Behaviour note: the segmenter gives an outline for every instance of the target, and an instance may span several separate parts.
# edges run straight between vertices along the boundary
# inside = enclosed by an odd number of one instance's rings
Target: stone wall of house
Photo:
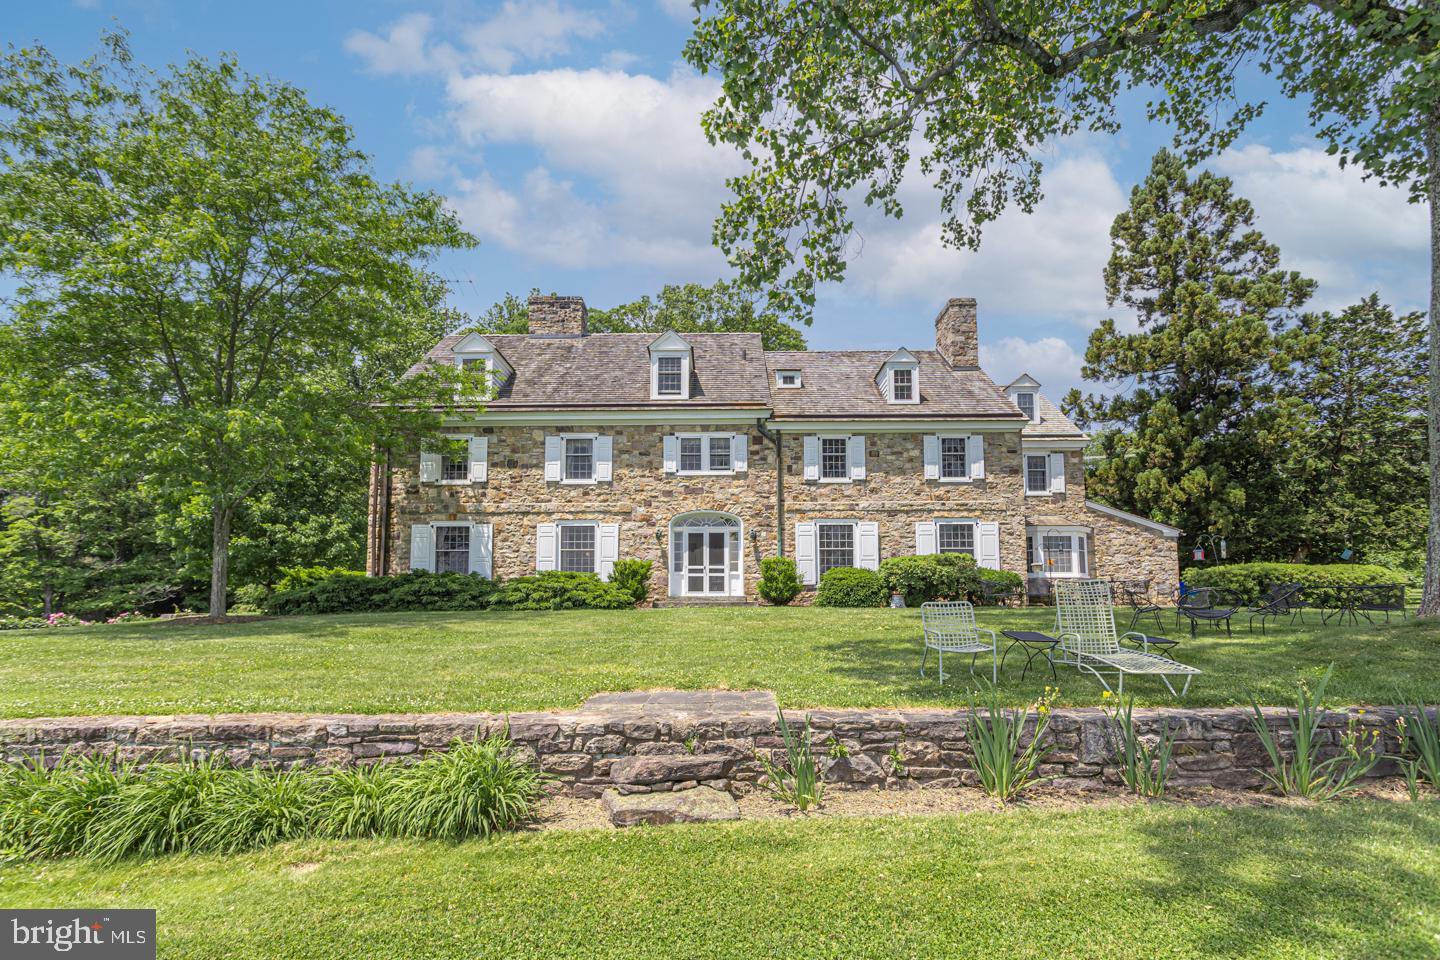
[[[754,787],[761,773],[756,754],[783,748],[773,713],[743,709],[652,711],[621,706],[556,713],[302,716],[285,714],[0,720],[0,754],[9,763],[37,757],[55,758],[68,750],[144,763],[176,759],[182,752],[221,753],[238,766],[337,766],[410,761],[462,739],[507,732],[522,752],[575,796],[596,796],[611,785],[625,792],[669,790],[704,784],[743,794]],[[809,714],[826,781],[844,787],[892,789],[974,785],[965,710],[816,710]],[[1244,788],[1261,786],[1267,761],[1248,709],[1140,709],[1134,713],[1141,733],[1155,733],[1162,722],[1176,731],[1174,783],[1178,786]],[[1118,782],[1110,721],[1097,709],[1054,710],[1047,734],[1049,748],[1039,771],[1048,778],[1042,789],[1085,789]],[[1396,753],[1394,708],[1330,712],[1319,735],[1333,755],[1349,722],[1381,734],[1381,749]],[[1283,741],[1285,710],[1270,709],[1266,719]],[[711,699],[735,698],[738,705],[768,694],[714,693]],[[791,728],[802,729],[807,713],[786,711]],[[1395,772],[1388,760],[1375,768],[1376,777]]]
[[[620,523],[620,557],[654,561],[652,597],[665,597],[668,591],[669,523],[675,516],[692,511],[722,511],[742,520],[746,594],[754,598],[761,558],[775,554],[775,448],[751,426],[717,427],[716,432],[744,432],[749,441],[748,472],[732,475],[680,476],[663,472],[663,438],[670,433],[697,432],[694,426],[636,425],[600,428],[613,442],[613,480],[591,485],[569,485],[544,480],[544,440],[547,435],[597,432],[597,428],[558,424],[474,428],[489,438],[488,481],[474,485],[419,484],[417,454],[397,462],[391,474],[388,571],[409,570],[410,524],[449,520],[483,520],[494,525],[494,575],[506,579],[535,572],[536,525],[562,519]],[[864,519],[878,522],[881,558],[914,554],[916,521],[955,518],[999,523],[1002,569],[1026,574],[1026,524],[1042,523],[1081,526],[1094,530],[1095,575],[1107,578],[1145,578],[1172,583],[1179,572],[1173,542],[1141,527],[1122,523],[1085,509],[1083,458],[1078,451],[1066,452],[1066,493],[1041,496],[1024,495],[1019,432],[985,434],[986,478],[963,484],[924,479],[922,433],[873,433],[866,436],[866,479],[847,483],[805,482],[801,433],[783,434],[786,510],[784,534],[787,554],[793,556],[796,522],[831,519]],[[372,475],[372,518],[377,509],[383,470]],[[372,548],[370,570],[378,573],[381,556]],[[379,528],[372,522],[372,542]]]

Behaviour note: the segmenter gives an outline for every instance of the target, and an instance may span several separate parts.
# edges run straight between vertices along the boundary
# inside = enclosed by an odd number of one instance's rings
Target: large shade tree
[[[750,283],[773,285],[779,305],[803,313],[813,303],[815,284],[843,277],[854,226],[849,207],[860,201],[899,217],[898,185],[916,170],[934,180],[945,216],[944,237],[950,244],[975,245],[982,226],[1012,204],[1031,210],[1041,194],[1040,148],[1068,133],[1119,130],[1118,103],[1130,87],[1151,91],[1148,118],[1172,124],[1181,153],[1190,163],[1229,145],[1264,106],[1245,97],[1236,78],[1255,67],[1275,75],[1285,96],[1307,98],[1316,133],[1340,159],[1430,205],[1432,257],[1429,345],[1432,370],[1440,358],[1440,2],[1394,0],[1093,0],[1064,4],[1009,0],[932,3],[927,0],[822,0],[810,4],[775,0],[703,0],[686,56],[694,66],[723,74],[723,94],[703,120],[710,138],[739,147],[753,168],[732,181],[734,195],[717,221],[715,236]],[[1423,613],[1440,613],[1440,378],[1432,377],[1429,389],[1430,510]]]
[[[42,47],[12,50],[0,58],[0,268],[18,279],[0,363],[15,375],[64,387],[40,396],[26,422],[72,449],[78,444],[94,458],[139,465],[148,491],[177,509],[200,500],[210,521],[210,614],[224,614],[233,523],[240,507],[307,458],[361,457],[371,446],[435,430],[434,414],[408,413],[455,392],[444,371],[404,381],[364,377],[365,360],[434,326],[437,283],[424,265],[437,250],[473,244],[439,196],[377,182],[344,120],[291,85],[245,73],[231,57],[212,63],[196,58],[158,74],[133,63],[123,35],[110,35],[100,56],[67,66]]]

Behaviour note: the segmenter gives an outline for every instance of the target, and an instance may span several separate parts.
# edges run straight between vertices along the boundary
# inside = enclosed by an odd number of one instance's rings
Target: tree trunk
[[[1431,270],[1431,291],[1429,317],[1428,449],[1429,455],[1429,516],[1424,584],[1419,616],[1440,617],[1440,104],[1431,110],[1425,134],[1427,155],[1427,188],[1430,211]]]
[[[210,591],[209,612],[210,617],[223,617],[227,610],[226,597],[228,581],[229,550],[234,506],[227,502],[217,502],[212,510],[212,570]]]
[[[43,586],[43,613],[48,618],[54,611],[54,589],[53,584],[46,582]]]

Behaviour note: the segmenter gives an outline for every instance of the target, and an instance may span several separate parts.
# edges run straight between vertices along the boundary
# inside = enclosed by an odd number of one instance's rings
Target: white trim
[[[744,597],[745,544],[744,521],[739,515],[725,511],[699,510],[683,512],[672,517],[666,527],[670,554],[668,558],[668,594],[673,597],[689,596],[708,597]],[[690,571],[684,549],[677,553],[676,548],[677,534],[681,537],[692,532],[703,533],[724,532],[726,537],[725,573],[726,585],[723,594],[707,590],[692,592],[687,588]],[[676,524],[688,521],[701,521],[714,517],[714,523],[696,522],[692,525],[677,528]],[[709,584],[709,563],[702,566],[707,589]],[[680,570],[675,569],[678,559]]]
[[[687,401],[690,397],[691,352],[687,349],[657,351],[652,349],[650,356],[650,399],[657,401]],[[676,393],[662,393],[659,388],[659,368],[661,359],[678,359],[680,363],[680,390]]]
[[[611,426],[625,424],[674,424],[689,423],[709,425],[748,424],[767,419],[772,413],[770,407],[724,408],[691,408],[685,409],[601,410],[590,408],[569,410],[557,408],[541,411],[513,411],[488,409],[483,415],[457,416],[445,419],[443,426],[449,429],[459,429],[498,425]]]
[[[435,475],[433,479],[420,481],[442,486],[466,486],[484,481],[488,478],[488,471],[483,471],[487,476],[476,477],[476,441],[481,441],[482,447],[488,447],[488,439],[472,434],[444,433],[443,438],[457,443],[463,443],[467,447],[464,459],[466,463],[466,477],[457,479],[444,479],[443,474],[443,458],[448,455],[440,451],[422,451],[422,458],[427,456],[433,457]]]
[[[597,484],[600,480],[599,473],[600,454],[599,447],[600,434],[592,433],[563,433],[558,435],[560,442],[559,473],[559,483],[563,485],[580,486],[588,486]],[[592,470],[590,478],[567,478],[565,474],[567,457],[566,444],[572,440],[587,440],[591,441]]]
[[[856,478],[856,458],[852,435],[846,434],[827,433],[813,435],[814,463],[815,473],[813,481],[822,484],[851,484]],[[837,440],[844,441],[846,451],[845,455],[846,469],[843,477],[826,477],[824,471],[824,440]],[[863,437],[859,455],[859,477],[864,478],[864,455]],[[810,465],[809,455],[811,448],[807,440],[806,455],[806,465],[807,481]]]
[[[941,525],[969,525],[972,529],[972,536],[973,548],[970,555],[978,561],[980,554],[980,521],[974,518],[956,517],[938,517],[931,521],[934,541],[934,554],[939,555],[941,551],[939,539]]]
[[[1024,453],[1058,452],[1065,451],[1084,451],[1089,445],[1091,441],[1087,438],[1054,439],[1042,438],[1022,438],[1021,448]]]
[[[735,450],[735,438],[738,434],[727,432],[688,432],[673,434],[675,445],[674,470],[666,470],[677,476],[728,476],[740,472],[736,465]],[[698,470],[687,470],[682,468],[683,460],[683,441],[687,439],[699,439],[701,443],[701,458],[702,468]],[[730,468],[721,470],[710,468],[712,439],[724,438],[729,446],[729,456]]]
[[[1026,497],[1051,497],[1053,488],[1052,463],[1048,450],[1030,450],[1022,452],[1022,489]],[[1043,489],[1031,490],[1029,483],[1029,461],[1032,457],[1042,459],[1045,463],[1045,483]]]
[[[803,387],[803,375],[800,369],[786,368],[784,369],[776,369],[775,374],[775,387],[778,389],[799,389]],[[792,375],[796,378],[794,383],[783,383],[781,378]]]
[[[1157,531],[1169,539],[1178,539],[1182,531],[1178,528],[1145,518],[1102,503],[1087,500],[1086,507],[1099,513]]]
[[[966,420],[953,418],[924,420],[856,419],[798,419],[784,420],[770,419],[765,422],[766,429],[786,433],[846,432],[881,433],[931,433],[941,430],[996,433],[1015,433],[1026,423],[1019,417],[1009,420]]]
[[[1041,579],[1089,579],[1095,563],[1093,554],[1094,540],[1091,530],[1085,527],[1069,526],[1032,525],[1026,527],[1026,537],[1034,537],[1034,550],[1037,562],[1041,569],[1037,571],[1030,570],[1027,556],[1027,573],[1029,577]],[[1048,566],[1043,544],[1044,536],[1067,537],[1071,539],[1071,554],[1072,558],[1079,554],[1077,538],[1084,540],[1084,569],[1065,572],[1050,572]]]
[[[972,459],[971,445],[978,442],[983,444],[983,440],[978,435],[962,434],[950,432],[933,434],[936,455],[935,464],[935,480],[944,484],[971,483],[977,478],[971,474],[970,466]],[[965,441],[966,447],[966,471],[964,476],[958,477],[945,477],[943,470],[944,465],[943,442],[947,439],[959,439]]]
[[[554,531],[554,549],[552,570],[563,571],[562,558],[563,529],[567,527],[589,527],[594,529],[595,533],[593,554],[595,567],[590,571],[576,571],[580,572],[588,572],[600,575],[603,562],[601,554],[601,526],[615,526],[618,541],[618,524],[603,524],[597,520],[558,520],[550,524]]]

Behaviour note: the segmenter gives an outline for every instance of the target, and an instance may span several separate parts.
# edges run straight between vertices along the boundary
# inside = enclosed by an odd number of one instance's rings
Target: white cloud
[[[694,4],[694,0],[658,0],[658,6],[669,16],[677,20],[687,23],[693,22],[697,14]]]
[[[996,341],[982,342],[980,349],[981,366],[998,383],[1003,385],[1012,381],[1023,373],[1027,373],[1042,384],[1041,392],[1058,404],[1070,388],[1078,386],[1084,389],[1086,385],[1080,372],[1084,354],[1062,338],[1053,336],[1043,337],[1034,341],[1008,335]]]
[[[605,31],[605,24],[594,14],[551,0],[523,3],[509,0],[489,19],[472,25],[446,25],[446,35],[460,38],[458,45],[442,40],[431,42],[436,25],[433,17],[422,13],[410,14],[389,25],[382,35],[356,30],[343,41],[346,50],[362,58],[370,71],[380,74],[416,75],[426,73],[450,73],[471,67],[506,72],[522,61],[543,61],[570,53],[573,40],[597,37]]]

